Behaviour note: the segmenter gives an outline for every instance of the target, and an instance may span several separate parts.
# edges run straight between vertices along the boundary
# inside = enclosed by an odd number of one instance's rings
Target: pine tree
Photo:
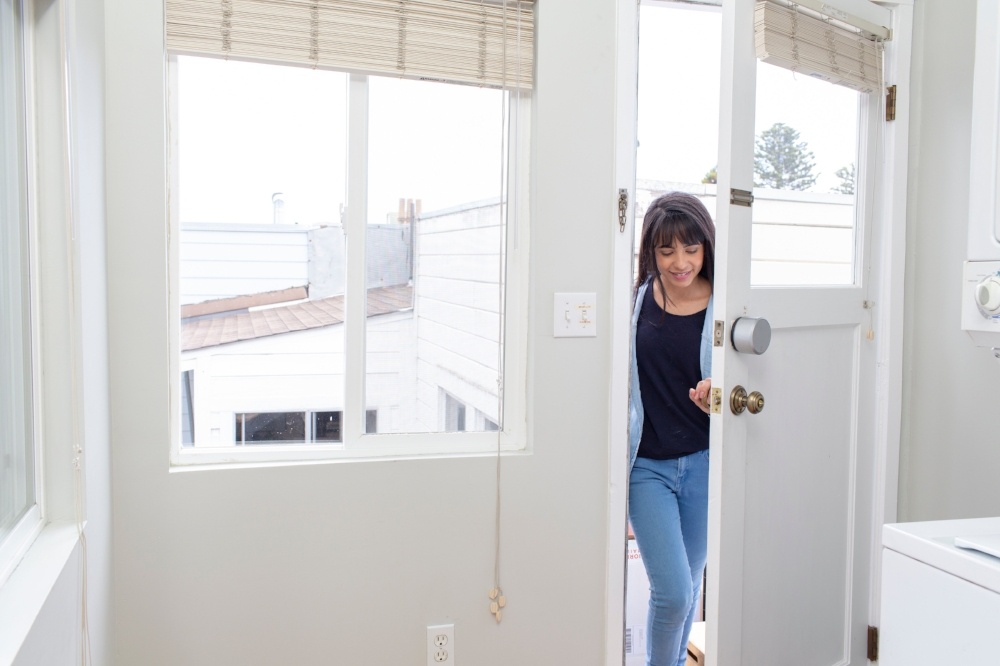
[[[705,175],[701,181],[701,183],[706,184],[717,184],[717,166],[709,170]]]
[[[754,160],[755,186],[759,187],[782,190],[807,190],[815,183],[817,176],[813,174],[814,161],[813,156],[805,141],[800,141],[798,131],[780,122],[761,133],[756,139]]]
[[[831,189],[832,191],[851,195],[855,194],[855,166],[853,163],[848,166],[842,167],[834,173],[841,180],[840,184]]]

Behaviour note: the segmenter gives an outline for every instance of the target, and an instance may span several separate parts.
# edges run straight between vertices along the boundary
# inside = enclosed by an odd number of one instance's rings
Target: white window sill
[[[0,588],[0,626],[3,630],[0,634],[0,664],[12,663],[20,650],[60,574],[64,569],[78,543],[78,531],[75,523],[67,521],[51,523],[45,526],[25,554],[21,561]]]

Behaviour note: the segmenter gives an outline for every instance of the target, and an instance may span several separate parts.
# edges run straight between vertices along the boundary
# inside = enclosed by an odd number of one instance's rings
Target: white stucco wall
[[[552,292],[590,291],[607,304],[615,200],[613,127],[615,4],[549,0],[538,5],[537,81],[532,118],[532,236],[528,384],[530,455],[512,456],[504,462],[502,581],[509,603],[500,626],[487,611],[493,570],[494,460],[485,458],[366,462],[169,473],[168,468],[168,333],[164,174],[162,23],[159,3],[108,1],[108,174],[111,366],[114,421],[118,659],[123,664],[315,663],[406,664],[422,662],[428,624],[454,621],[463,663],[484,666],[515,663],[600,664],[604,655],[609,338],[552,339]]]

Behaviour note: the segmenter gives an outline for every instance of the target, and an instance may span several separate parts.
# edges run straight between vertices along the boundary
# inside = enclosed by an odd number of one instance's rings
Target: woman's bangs
[[[705,240],[698,226],[682,215],[668,216],[658,222],[652,231],[653,249],[665,246],[671,246],[676,239],[685,245],[692,245],[703,244]]]

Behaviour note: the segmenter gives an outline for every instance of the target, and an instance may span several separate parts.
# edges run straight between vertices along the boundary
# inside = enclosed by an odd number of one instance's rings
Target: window
[[[755,204],[753,208],[751,282],[753,286],[850,285],[856,281],[856,225],[857,221],[856,172],[861,134],[860,112],[868,97],[854,90],[758,61],[757,74],[755,168]]]
[[[315,441],[328,441],[337,442],[342,441],[341,428],[341,412],[318,412],[313,415],[313,432]]]
[[[443,407],[444,412],[443,419],[444,424],[442,429],[447,432],[464,432],[466,429],[466,406],[457,399],[449,394],[444,394]]]
[[[305,414],[300,412],[282,412],[280,413],[245,413],[236,415],[235,432],[235,443],[240,444],[247,444],[285,442],[306,442],[306,423]]]
[[[184,370],[181,374],[180,390],[181,392],[181,443],[184,447],[193,445],[194,439],[194,407],[193,370]]]
[[[234,429],[234,440],[237,445],[262,444],[300,444],[342,441],[342,412],[338,411],[320,412],[240,413],[235,414]],[[371,432],[375,432],[377,421],[375,410],[369,410],[366,414],[366,424],[372,428]]]
[[[38,491],[32,409],[32,360],[29,264],[29,224],[24,80],[25,76],[22,46],[22,8],[18,0],[0,0],[0,203],[0,350],[0,582],[4,580],[40,523],[40,510],[36,499]]]
[[[230,458],[234,451],[251,459],[283,459],[296,442],[294,457],[358,456],[495,450],[498,435],[512,448],[522,446],[523,392],[504,397],[503,385],[523,376],[523,343],[518,339],[525,302],[521,295],[527,236],[518,229],[526,174],[517,165],[525,140],[532,36],[526,31],[527,55],[496,72],[409,73],[386,76],[379,62],[288,62],[290,58],[216,52],[185,31],[184,3],[168,1],[171,224],[179,231],[173,270],[179,318],[178,436],[174,446],[174,464]],[[510,0],[500,4],[455,0],[456,10],[495,13],[504,4],[520,8],[514,27],[531,15],[532,2]],[[347,20],[335,1],[317,30]],[[441,432],[471,432],[461,443],[431,437]],[[476,29],[470,44],[499,36]],[[234,3],[233,30],[239,25],[240,3]],[[430,5],[407,0],[415,12]],[[511,54],[525,45],[510,41]]]

